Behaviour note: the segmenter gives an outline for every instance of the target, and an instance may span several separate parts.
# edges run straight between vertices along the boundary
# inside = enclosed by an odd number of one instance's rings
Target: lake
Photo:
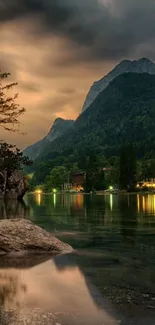
[[[121,194],[90,195],[76,194],[67,194],[63,195],[59,194],[46,195],[38,194],[30,195],[26,196],[23,203],[18,203],[12,200],[5,204],[0,201],[0,214],[1,218],[28,218],[36,224],[53,233],[60,239],[72,245],[77,251],[71,256],[64,259],[60,259],[57,265],[57,270],[65,272],[69,270],[69,278],[75,275],[78,267],[78,273],[77,279],[82,273],[90,293],[91,291],[86,279],[90,279],[91,283],[97,287],[102,296],[115,306],[116,310],[133,319],[138,316],[143,318],[153,316],[154,318],[155,302],[155,195],[148,194],[148,195],[139,194],[135,195]],[[100,298],[92,296],[95,303],[100,304]],[[44,261],[44,268],[42,264],[42,269],[46,270],[48,261]],[[143,324],[137,320],[134,324]]]

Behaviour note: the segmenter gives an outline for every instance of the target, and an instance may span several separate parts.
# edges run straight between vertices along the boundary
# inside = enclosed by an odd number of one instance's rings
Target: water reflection
[[[10,269],[0,270],[0,305],[10,311],[14,308],[16,312],[16,319],[17,323],[13,324],[18,324],[17,311],[17,306],[19,311],[19,312],[24,314],[25,310],[30,310],[29,318],[30,324],[31,320],[32,309],[43,310],[44,314],[49,311],[55,321],[50,324],[65,323],[74,325],[83,325],[87,324],[94,325],[100,325],[104,323],[106,325],[111,325],[116,323],[108,313],[108,307],[103,306],[101,301],[102,308],[98,308],[95,302],[95,297],[97,294],[97,290],[93,295],[91,286],[89,287],[88,282],[74,261],[68,256],[62,256],[35,266],[33,268],[17,270],[18,269]],[[33,320],[34,325],[38,323]]]
[[[42,222],[46,227],[46,223],[53,231],[53,226],[56,231],[61,230],[70,231],[68,230],[85,231],[96,231],[100,228],[107,227],[112,227],[118,225],[124,227],[129,221],[136,227],[138,227],[137,222],[143,224],[150,218],[152,223],[155,213],[155,195],[144,195],[140,194],[136,195],[97,195],[99,196],[76,194],[78,195],[62,195],[56,194],[48,195],[37,194],[33,195],[29,195],[25,198],[25,202],[20,203],[14,200],[5,202],[0,201],[0,218],[19,218],[21,217],[28,218],[42,225]]]
[[[20,278],[19,273],[14,270],[9,271],[4,270],[0,270],[0,306],[2,306],[6,309],[14,308],[19,307],[20,303],[21,295],[26,294],[27,290],[27,285],[21,281],[21,276]]]
[[[2,219],[6,219],[23,218],[28,218],[30,214],[30,209],[29,205],[26,204],[25,201],[17,202],[19,201],[13,200],[8,200],[6,201],[0,200],[0,218]]]
[[[114,195],[110,194],[110,206],[111,212],[113,209],[113,196]]]
[[[40,193],[36,193],[35,196],[35,200],[37,205],[40,206],[42,201],[42,194]]]
[[[149,214],[155,214],[155,195],[146,195],[148,196],[143,196],[139,197],[139,212],[141,212]]]
[[[21,301],[28,305],[31,301],[32,306],[41,306],[41,297],[44,305],[45,298],[45,305],[49,306],[51,299],[49,297],[53,288],[52,300],[54,293],[58,308],[64,304],[64,309],[67,308],[67,301],[71,301],[71,309],[73,301],[77,309],[76,295],[84,296],[88,302],[88,309],[96,308],[92,294],[91,285],[87,283],[87,279],[83,274],[90,276],[103,293],[119,302],[126,301],[126,296],[132,297],[133,303],[137,304],[144,299],[146,294],[150,291],[155,297],[155,195],[145,195],[141,194],[135,195],[130,194],[118,195],[84,195],[80,194],[76,195],[64,195],[55,194],[51,195],[42,195],[37,203],[35,195],[28,195],[25,199],[25,204],[0,202],[0,210],[2,218],[18,217],[23,216],[28,218],[48,231],[55,232],[57,237],[71,245],[79,251],[75,259],[75,263],[71,263],[67,256],[67,262],[59,258],[52,261],[47,261],[38,257],[37,264],[43,263],[37,266],[26,259],[25,266],[26,269],[17,272],[27,286],[27,292],[19,294],[23,297]],[[3,264],[0,259],[0,268],[9,267],[16,267],[16,271],[22,261],[14,260],[12,265],[8,264],[7,259],[3,259]],[[60,285],[63,293],[60,303],[56,292],[60,292]],[[31,279],[34,283],[36,292],[31,291]],[[76,287],[76,280],[82,291]],[[65,297],[67,291],[70,295]],[[133,289],[128,294],[129,288]],[[75,285],[75,291],[73,287],[73,281]],[[45,297],[45,291],[47,291],[47,297]],[[36,293],[37,294],[38,302],[36,300]],[[56,322],[61,324],[61,320]],[[71,323],[66,321],[67,325]]]
[[[137,212],[136,208],[137,204],[137,199],[139,199],[135,196],[127,196],[126,200],[125,201],[123,197],[120,198],[119,207],[120,223],[121,227],[121,232],[125,241],[129,236],[132,237],[136,236],[136,230],[138,225]]]

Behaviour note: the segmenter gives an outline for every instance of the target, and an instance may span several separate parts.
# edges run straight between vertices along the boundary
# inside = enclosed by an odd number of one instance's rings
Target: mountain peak
[[[65,121],[63,118],[59,117],[57,118],[56,118],[53,124],[53,125],[58,123],[61,122]]]
[[[132,61],[128,60],[124,60],[120,62],[116,67],[123,67],[128,65],[131,64]]]
[[[152,61],[149,59],[145,57],[142,58],[140,58],[140,59],[136,61],[142,63],[146,63],[151,64],[149,63],[154,64],[153,61]]]
[[[89,107],[92,102],[93,102],[100,92],[104,90],[112,80],[113,80],[118,76],[125,73],[144,73],[155,74],[155,63],[150,60],[150,59],[144,57],[137,60],[132,60],[134,61],[128,60],[124,60],[114,67],[114,69],[108,73],[108,75],[97,81],[93,84],[87,96],[83,107],[82,112]]]
[[[56,118],[53,124],[54,125],[60,123],[70,123],[74,122],[74,120],[66,119],[64,119],[60,117],[59,117],[57,118]]]

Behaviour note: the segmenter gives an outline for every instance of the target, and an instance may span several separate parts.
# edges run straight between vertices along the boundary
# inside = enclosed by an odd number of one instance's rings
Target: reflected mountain
[[[81,258],[84,257],[84,258],[87,257],[79,252],[74,252],[76,253],[72,253],[66,254],[62,256],[57,256],[53,258],[53,262],[55,263],[56,267],[59,272],[64,272],[64,270],[73,269],[78,266],[79,269],[85,280],[85,283],[88,289],[90,295],[94,301],[98,308],[104,307],[104,300],[97,288],[98,287],[94,286],[90,277],[86,276],[85,271],[83,267],[81,262]],[[105,266],[107,266],[109,261],[109,265],[113,264],[118,262],[118,259],[116,262],[116,259],[105,258],[104,260]],[[103,264],[98,259],[98,266],[103,266]],[[106,305],[108,302],[108,309],[109,307],[109,311],[111,307],[109,302],[106,301]],[[95,258],[91,261],[94,262],[95,262]],[[92,256],[89,257],[92,258]],[[94,266],[93,264],[92,267]]]
[[[29,268],[40,264],[45,262],[50,259],[51,259],[51,254],[45,254],[43,255],[38,253],[34,254],[19,254],[15,253],[15,254],[10,257],[9,257],[6,255],[0,258],[0,269],[11,268],[21,269],[21,268],[25,269],[29,269]]]
[[[103,324],[108,325],[112,325],[116,324],[113,318],[110,314],[110,307],[103,301],[102,308],[98,308],[95,300],[98,294],[95,290],[93,286],[89,285],[81,271],[75,263],[72,263],[68,256],[65,256],[58,259],[48,261],[31,268],[18,270],[16,269],[6,269],[0,272],[0,302],[4,309],[7,307],[7,311],[14,311],[16,318],[16,322],[9,320],[9,325],[18,324],[18,317],[20,317],[20,324],[25,324],[23,320],[21,323],[21,317],[29,319],[29,323],[37,324],[41,324],[38,320],[38,316],[41,310],[44,316],[42,320],[43,322],[46,317],[46,324],[49,321],[47,317],[52,317],[52,321],[48,323],[53,324],[57,324],[55,323],[74,325],[83,325],[87,324],[92,325],[99,325]],[[37,310],[36,316],[33,311]]]

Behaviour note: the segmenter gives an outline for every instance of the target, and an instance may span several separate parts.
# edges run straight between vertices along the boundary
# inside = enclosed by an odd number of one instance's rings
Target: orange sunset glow
[[[152,13],[155,5],[153,0],[147,2],[141,1],[127,1],[117,0],[117,6],[115,0],[108,1],[102,0],[81,1],[76,0],[70,1],[41,0],[21,1],[2,0],[0,4],[0,38],[1,42],[0,55],[0,70],[11,73],[11,81],[18,82],[19,101],[20,105],[26,108],[27,112],[21,119],[21,131],[26,135],[11,134],[0,128],[0,138],[13,143],[23,148],[46,135],[56,117],[75,119],[81,111],[85,98],[92,83],[106,75],[122,58],[130,58],[147,55],[154,59],[152,49],[154,30],[154,19]],[[137,34],[133,38],[134,31],[138,26]],[[136,15],[138,7],[140,20]],[[144,26],[149,29],[144,32]],[[153,24],[149,22],[153,20]]]

